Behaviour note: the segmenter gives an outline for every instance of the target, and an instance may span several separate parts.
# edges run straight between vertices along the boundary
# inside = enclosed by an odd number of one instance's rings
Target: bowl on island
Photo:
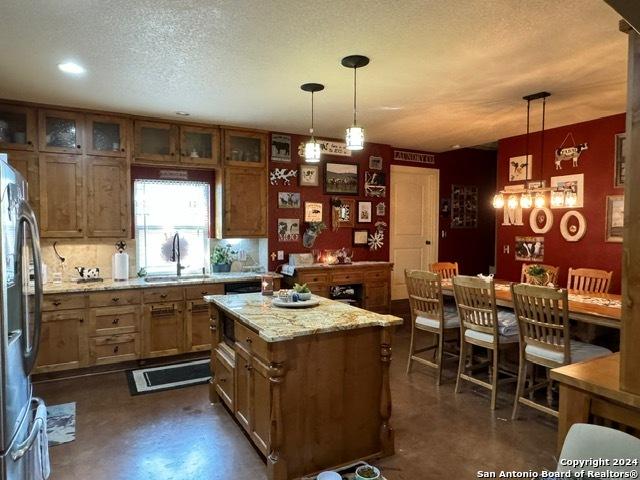
[[[311,298],[311,293],[309,292],[305,292],[307,293],[298,293],[298,297],[300,301],[304,301],[312,299]]]
[[[355,476],[355,480],[380,480],[381,478],[380,470],[377,467],[369,465],[361,465],[356,469]]]

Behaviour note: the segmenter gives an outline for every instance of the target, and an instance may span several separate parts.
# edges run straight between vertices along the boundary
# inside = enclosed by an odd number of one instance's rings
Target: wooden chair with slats
[[[458,262],[438,262],[430,265],[430,271],[434,273],[440,274],[442,279],[450,279],[458,274]]]
[[[436,369],[436,384],[441,385],[444,355],[458,356],[453,353],[445,351],[445,338],[448,332],[458,332],[460,323],[456,313],[445,311],[443,301],[441,279],[439,274],[423,271],[405,271],[405,276],[411,312],[412,327],[408,362],[406,373],[410,372],[412,360]],[[414,348],[417,331],[425,331],[434,335],[434,343],[430,346],[418,349]],[[435,349],[433,362],[424,358],[418,354]]]
[[[511,419],[516,419],[519,405],[523,404],[557,417],[558,412],[552,408],[552,382],[549,376],[550,369],[571,363],[611,354],[608,349],[586,343],[570,340],[568,312],[568,290],[525,284],[512,284],[511,289],[513,302],[519,326],[520,346],[520,359],[516,395]],[[547,369],[547,378],[538,384],[531,384],[525,388],[528,369],[531,364],[541,365]],[[532,393],[543,387],[547,387],[547,406],[534,402]]]
[[[548,277],[547,283],[552,283],[550,284],[556,285],[557,280],[559,271],[559,267],[543,264],[529,264],[523,263],[522,266],[520,283],[529,283],[527,277],[527,269],[534,265],[539,265],[543,267],[547,271]]]
[[[610,286],[613,272],[603,270],[587,268],[569,268],[568,275],[567,289],[588,293],[608,293]]]
[[[459,393],[462,379],[491,390],[491,409],[495,410],[498,390],[498,381],[499,373],[505,373],[513,378],[513,375],[499,369],[499,354],[501,347],[518,342],[517,325],[514,314],[506,311],[498,311],[496,306],[495,287],[493,280],[488,281],[483,278],[457,275],[452,279],[454,294],[461,324],[460,357],[455,392]],[[472,345],[482,347],[490,351],[490,360],[480,365],[473,365]],[[490,376],[489,383],[471,375],[471,372],[490,365]],[[471,357],[470,362],[467,366],[467,356]]]

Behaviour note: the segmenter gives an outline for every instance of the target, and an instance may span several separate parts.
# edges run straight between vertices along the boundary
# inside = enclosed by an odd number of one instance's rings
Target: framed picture
[[[295,218],[278,218],[278,238],[280,242],[289,242],[298,241],[300,234],[300,223],[299,219]]]
[[[382,157],[374,156],[370,156],[369,159],[369,168],[372,170],[382,170],[383,166],[383,161]]]
[[[291,137],[288,135],[276,134],[272,134],[271,139],[271,160],[274,162],[291,162]]]
[[[440,201],[440,215],[444,217],[449,216],[449,215],[451,211],[451,200],[448,198],[441,198]]]
[[[523,156],[514,157],[510,157],[509,162],[509,182],[529,180],[532,178],[532,155]]]
[[[451,204],[451,228],[476,228],[478,225],[478,187],[471,185],[452,185]]]
[[[542,262],[544,258],[544,237],[523,237],[515,236],[515,258],[517,261],[536,262]]]
[[[369,234],[368,230],[364,229],[354,229],[353,232],[353,245],[356,246],[366,246],[368,242],[368,234]]]
[[[365,196],[370,197],[385,197],[386,195],[385,176],[384,172],[368,171],[365,174]]]
[[[328,162],[325,165],[324,190],[326,194],[333,194],[354,195],[358,195],[359,168],[357,164],[332,163]]]
[[[615,134],[615,172],[614,187],[624,187],[626,170],[625,171],[626,157],[626,133]]]
[[[323,212],[323,204],[319,202],[305,202],[305,211],[304,222],[322,222]]]
[[[300,208],[301,204],[301,200],[300,193],[294,192],[278,192],[278,208],[288,208],[295,209]]]
[[[299,186],[319,186],[319,166],[315,165],[301,165],[299,172]]]
[[[358,202],[358,223],[368,223],[372,222],[372,202]]]
[[[385,202],[381,202],[376,205],[376,215],[379,216],[385,216],[386,214],[386,206]]]
[[[606,233],[605,242],[623,242],[624,210],[624,195],[617,195],[615,196],[607,196],[606,201]]]
[[[334,228],[347,227],[353,227],[355,223],[355,200],[351,199],[342,199],[341,197],[340,201],[341,205],[337,207],[333,207],[333,222]]]
[[[577,174],[573,175],[568,175],[551,177],[550,185],[551,189],[569,191],[576,193],[577,197],[576,205],[572,206],[557,206],[551,205],[551,208],[579,208],[583,207],[584,201],[584,174]]]

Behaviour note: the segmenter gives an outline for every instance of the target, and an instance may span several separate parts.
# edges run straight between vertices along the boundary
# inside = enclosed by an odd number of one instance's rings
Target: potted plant
[[[549,274],[546,268],[543,265],[535,264],[527,267],[525,274],[526,279],[529,284],[537,285],[541,285],[543,286],[549,284]]]
[[[215,246],[211,255],[211,271],[217,273],[230,271],[233,258],[236,252],[234,252],[229,244],[220,244]]]
[[[355,480],[377,480],[381,479],[381,475],[379,469],[373,466],[366,464],[368,465],[362,465],[357,468],[355,474]]]
[[[311,298],[311,293],[306,283],[301,285],[297,283],[295,283],[293,287],[293,289],[298,295],[299,300],[303,301],[308,300]]]
[[[310,222],[306,230],[303,235],[303,246],[306,248],[311,248],[314,244],[317,237],[322,231],[326,229],[326,226],[324,222]]]

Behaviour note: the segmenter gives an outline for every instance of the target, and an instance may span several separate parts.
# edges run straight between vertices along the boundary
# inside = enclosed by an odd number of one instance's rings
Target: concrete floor
[[[129,393],[124,372],[36,384],[36,393],[49,404],[77,401],[76,441],[51,448],[52,480],[193,480],[266,479],[264,464],[224,407],[209,405],[206,385],[132,397]],[[455,362],[449,364],[444,385],[435,388],[432,370],[416,364],[408,377],[404,372],[408,348],[408,333],[403,329],[396,337],[392,367],[393,424],[396,436],[396,455],[376,462],[388,480],[457,479],[477,479],[477,470],[520,470],[555,468],[556,421],[523,406],[520,420],[512,422],[510,418],[514,386],[509,384],[500,397],[497,410],[491,413],[487,394],[467,384],[459,395],[454,395]]]

